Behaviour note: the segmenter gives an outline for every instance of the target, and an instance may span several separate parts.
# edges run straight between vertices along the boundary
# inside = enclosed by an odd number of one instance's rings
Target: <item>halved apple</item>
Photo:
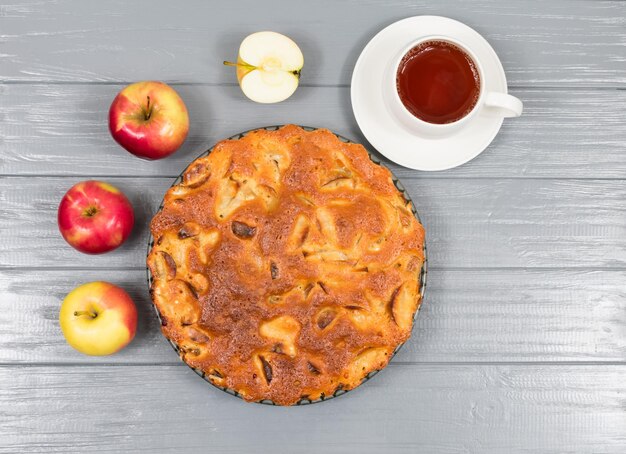
[[[251,100],[261,103],[274,103],[282,101],[290,97],[298,87],[300,75],[304,62],[303,54],[295,42],[286,36],[275,32],[264,31],[251,34],[244,39],[240,46],[237,63],[224,61],[224,65],[237,67],[237,78],[244,94]]]

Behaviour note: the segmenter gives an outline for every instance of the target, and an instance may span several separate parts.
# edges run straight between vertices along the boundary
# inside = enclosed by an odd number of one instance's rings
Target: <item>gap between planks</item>
[[[615,272],[626,271],[626,266],[614,267],[596,267],[592,266],[576,267],[567,267],[561,266],[557,267],[551,266],[544,267],[540,266],[513,266],[509,267],[503,266],[488,267],[482,266],[470,266],[462,267],[456,266],[450,267],[434,266],[428,265],[428,271],[475,271],[482,272],[505,271],[550,271],[573,272],[599,272],[597,271]],[[148,268],[145,266],[133,266],[123,267],[119,266],[101,267],[89,267],[79,266],[75,267],[71,266],[45,266],[41,267],[33,266],[13,266],[0,265],[0,272],[5,271],[29,271],[51,272],[60,271],[81,271],[86,269],[89,271],[144,271]]]
[[[425,172],[414,170],[415,174],[404,176],[399,178],[400,182],[415,180],[485,180],[489,181],[493,180],[498,181],[521,180],[528,181],[583,181],[587,182],[592,181],[626,181],[626,175],[624,178],[610,177],[603,178],[594,176],[589,178],[577,177],[552,177],[530,176],[508,176],[504,177],[490,176],[441,176],[435,175],[435,172]],[[0,178],[8,179],[13,178],[26,178],[59,179],[65,178],[72,179],[102,179],[106,178],[125,179],[156,179],[177,178],[180,174],[142,175],[94,175],[88,174],[78,175],[40,174],[21,174],[0,174]],[[383,163],[388,167],[388,162]],[[411,171],[411,169],[406,170]]]
[[[622,361],[616,361],[612,360],[604,361],[422,361],[397,361],[393,360],[385,367],[421,366],[425,367],[434,366],[466,367],[475,366],[498,366],[521,367],[533,367],[537,366],[546,367],[566,367],[579,366],[583,367],[612,366],[626,366],[626,360]],[[94,363],[80,362],[33,362],[29,363],[11,362],[6,362],[0,363],[0,368],[45,368],[68,367],[178,367],[185,368],[189,366],[179,360],[177,361],[151,362],[98,362]]]
[[[25,81],[12,79],[0,79],[0,85],[65,85],[69,86],[74,85],[78,86],[85,85],[116,86],[123,86],[131,84],[137,81],[56,81],[34,80]],[[570,85],[566,84],[552,85],[536,85],[514,84],[507,84],[508,89],[523,90],[537,89],[540,90],[554,90],[556,91],[565,89],[575,91],[583,91],[590,90],[603,91],[626,90],[626,86],[620,85],[595,86],[593,85]],[[239,83],[188,82],[163,80],[169,85],[184,86],[234,87],[238,87]],[[298,87],[319,88],[350,88],[351,84],[320,84],[300,83]]]

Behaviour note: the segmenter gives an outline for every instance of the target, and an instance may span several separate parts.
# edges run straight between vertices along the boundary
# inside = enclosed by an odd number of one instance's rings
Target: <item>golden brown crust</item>
[[[163,208],[152,220],[151,229],[155,242],[147,261],[153,276],[152,297],[163,319],[163,334],[179,346],[183,360],[193,367],[203,370],[213,383],[238,391],[247,400],[269,399],[281,405],[292,405],[303,397],[313,399],[357,386],[369,372],[385,367],[396,347],[410,337],[414,313],[420,304],[419,277],[423,262],[424,230],[393,183],[389,170],[372,163],[362,145],[344,143],[328,130],[306,131],[291,124],[276,131],[256,130],[241,139],[220,141],[209,156],[195,160],[184,173],[182,183],[171,188],[165,196]]]

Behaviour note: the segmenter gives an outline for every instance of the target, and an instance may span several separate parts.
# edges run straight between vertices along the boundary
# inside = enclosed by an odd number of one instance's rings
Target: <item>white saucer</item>
[[[466,44],[474,53],[483,66],[484,90],[507,93],[506,77],[500,61],[492,47],[481,35],[466,25],[448,18],[436,16],[415,16],[395,22],[378,33],[364,48],[355,66],[351,83],[351,101],[355,117],[361,130],[370,143],[382,154],[396,163],[409,168],[427,171],[445,170],[466,163],[481,153],[492,141],[501,127],[503,118],[485,108],[463,129],[447,138],[432,138],[421,136],[405,127],[388,109],[383,97],[383,80],[387,63],[391,57],[415,40],[432,35],[446,35]]]

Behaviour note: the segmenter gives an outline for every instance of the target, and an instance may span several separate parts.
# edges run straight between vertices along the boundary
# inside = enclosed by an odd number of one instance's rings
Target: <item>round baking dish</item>
[[[395,186],[400,192],[406,201],[411,203],[411,210],[416,219],[421,223],[421,220],[413,202],[403,185],[395,175],[375,156],[366,148],[371,161],[380,166],[388,169],[392,176],[392,180]],[[428,267],[428,261],[426,244],[424,241],[424,260],[419,278],[420,284],[420,295],[422,303],[424,297]],[[213,386],[233,396],[243,399],[237,391],[224,387],[219,386],[213,383],[207,378],[202,370],[192,367],[185,363],[189,367],[197,374]],[[330,395],[314,400],[303,398],[294,405],[306,405],[325,401],[346,393],[350,391],[341,389]],[[274,125],[248,130],[227,138],[226,140],[235,140],[243,138],[252,131],[263,129],[271,131],[277,130],[285,125]],[[357,388],[381,371],[376,369],[365,376],[359,385],[353,389]],[[182,177],[188,167],[186,167],[173,182],[171,186],[177,185],[182,182]],[[152,276],[149,268],[146,265],[148,290],[152,285]],[[154,239],[150,233],[148,240],[147,255],[149,254],[153,246]],[[340,140],[347,143],[357,143],[349,139],[333,132],[334,135]],[[170,339],[167,339],[170,344],[180,357],[180,350],[178,345]],[[255,401],[255,403],[270,405],[276,405],[272,400],[265,400]],[[197,156],[192,162],[211,153],[213,146],[210,149]],[[391,361],[395,355],[405,343],[398,345],[392,354],[389,361]],[[152,304],[160,323],[162,321],[161,316],[156,305]],[[306,131],[313,131],[320,128],[309,127],[298,125]],[[157,214],[162,209],[163,205],[163,199],[157,210]],[[419,306],[414,315],[414,320],[416,320],[419,310]]]

